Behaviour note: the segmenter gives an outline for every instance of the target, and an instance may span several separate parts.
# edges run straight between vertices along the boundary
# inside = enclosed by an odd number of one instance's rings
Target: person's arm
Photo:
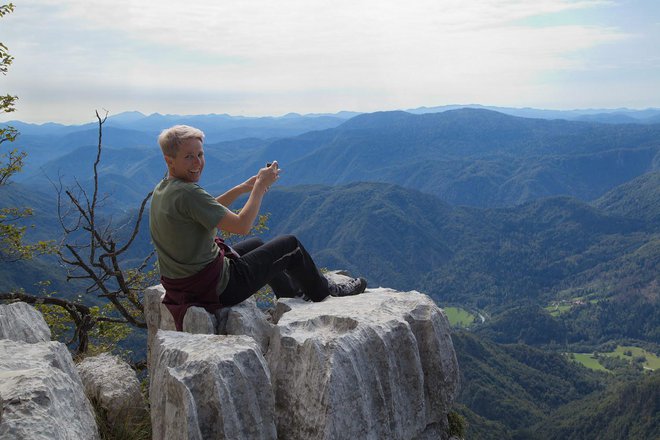
[[[224,206],[228,206],[232,204],[240,195],[250,192],[253,188],[257,178],[257,176],[252,176],[251,178],[240,184],[234,187],[220,196],[216,197],[216,201]]]
[[[236,214],[230,211],[225,214],[217,225],[219,229],[232,233],[243,235],[248,234],[257,216],[265,193],[268,189],[279,177],[280,170],[276,161],[269,167],[260,169],[256,177],[248,200],[238,214]]]

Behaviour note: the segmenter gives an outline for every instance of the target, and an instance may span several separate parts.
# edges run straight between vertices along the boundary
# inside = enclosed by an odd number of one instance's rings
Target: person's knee
[[[257,237],[252,237],[254,238],[251,238],[252,243],[257,247],[261,246],[265,243],[264,242],[261,238]]]
[[[288,234],[283,234],[277,236],[270,241],[274,242],[285,243],[291,244],[292,243],[298,244],[298,240],[294,235]]]

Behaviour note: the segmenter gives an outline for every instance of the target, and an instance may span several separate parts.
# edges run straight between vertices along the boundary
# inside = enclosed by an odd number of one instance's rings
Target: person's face
[[[174,177],[189,182],[198,182],[201,176],[205,163],[203,147],[202,142],[198,139],[188,139],[180,145],[175,158],[165,156],[169,171],[170,177]]]

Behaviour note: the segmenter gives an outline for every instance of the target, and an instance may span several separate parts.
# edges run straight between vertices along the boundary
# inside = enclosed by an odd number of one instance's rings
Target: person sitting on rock
[[[265,243],[257,238],[248,239],[230,247],[216,236],[218,229],[231,233],[245,235],[250,231],[258,214],[265,193],[279,177],[281,171],[276,161],[258,171],[256,175],[215,198],[198,185],[205,163],[203,144],[204,135],[201,130],[183,125],[177,125],[163,131],[158,139],[168,170],[168,176],[157,184],[152,195],[149,220],[151,237],[156,250],[162,285],[167,290],[163,302],[172,313],[178,331],[182,329],[183,316],[189,306],[201,306],[212,312],[221,307],[235,305],[245,300],[268,283],[277,297],[291,297],[304,296],[316,302],[322,301],[329,296],[345,296],[363,293],[367,284],[364,278],[346,278],[344,282],[338,283],[325,277],[317,268],[312,258],[294,235],[279,236]],[[226,209],[239,195],[249,193],[249,197],[238,214]]]

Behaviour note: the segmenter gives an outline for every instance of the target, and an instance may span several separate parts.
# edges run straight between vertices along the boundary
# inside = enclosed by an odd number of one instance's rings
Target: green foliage
[[[16,148],[4,153],[0,154],[0,162],[3,166],[0,166],[0,186],[8,183],[10,177],[16,173],[21,171],[23,167],[25,158],[27,154],[25,152],[21,152]],[[0,146],[5,142],[14,142],[17,135],[16,129],[11,128],[0,128]]]
[[[6,75],[9,67],[12,63],[14,58],[9,54],[9,50],[6,45],[0,42],[0,72],[2,75]],[[15,111],[14,104],[18,97],[8,94],[0,97],[0,113],[7,113]],[[0,5],[0,18],[14,11],[14,5],[10,3],[4,5]],[[7,135],[12,133],[13,129],[9,128],[7,129],[0,129],[0,143],[7,139]],[[15,130],[13,134],[15,135]]]
[[[106,304],[100,307],[96,306],[89,307],[90,317],[94,323],[88,334],[89,340],[85,356],[92,356],[107,352],[113,352],[129,359],[131,353],[127,350],[120,350],[117,345],[132,333],[132,327],[124,322],[105,321],[106,317],[111,319],[117,316],[116,310],[112,304]],[[51,330],[51,337],[72,347],[75,341],[76,324],[69,313],[67,313],[64,306],[51,304],[34,304],[35,308],[40,311]]]
[[[468,424],[464,417],[455,411],[450,411],[447,416],[448,420],[449,428],[448,432],[449,436],[455,436],[461,438],[465,438],[466,431],[468,426]]]
[[[23,238],[27,228],[26,226],[18,226],[12,222],[31,216],[33,211],[29,208],[25,208],[7,207],[8,208],[0,208],[0,261],[13,261],[31,259],[35,255],[54,253],[56,249],[53,244],[53,240],[45,241],[39,241],[35,243],[25,244]]]

